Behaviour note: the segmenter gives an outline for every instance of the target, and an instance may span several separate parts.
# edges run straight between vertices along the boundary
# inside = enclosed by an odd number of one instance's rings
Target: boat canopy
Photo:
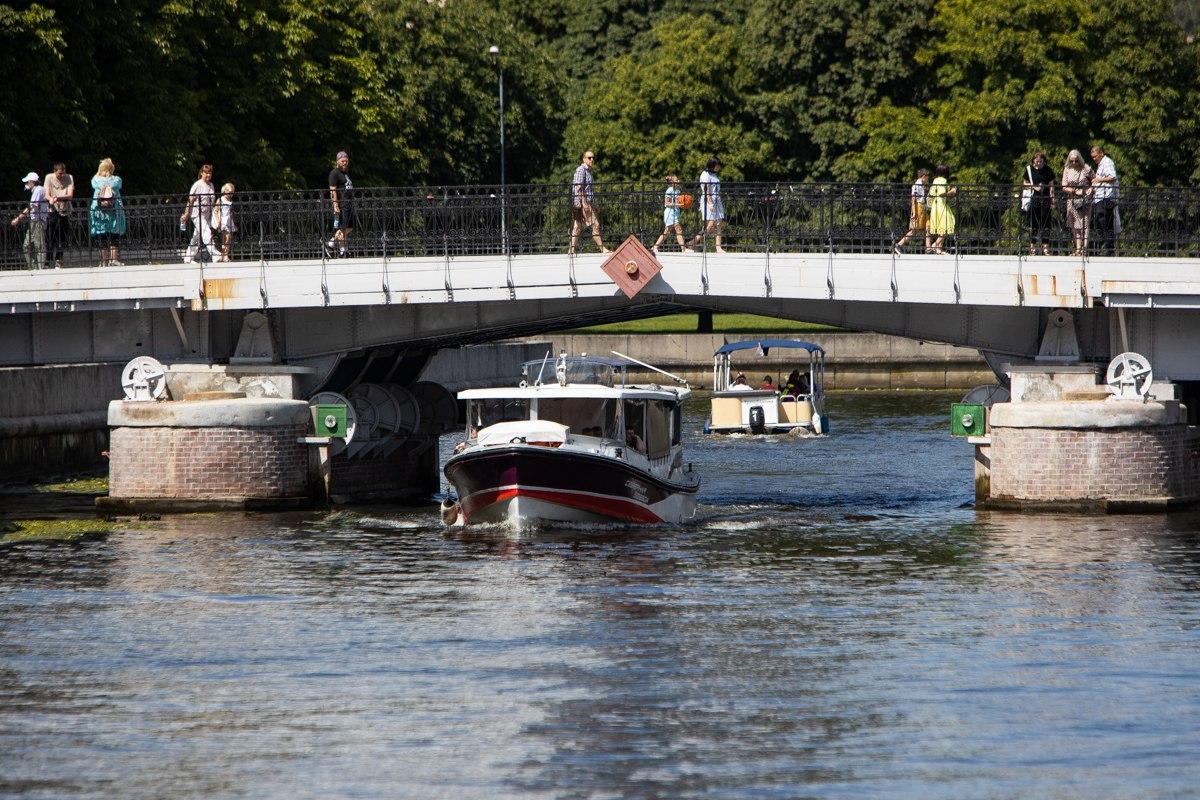
[[[776,339],[759,339],[726,343],[715,351],[714,356],[724,355],[737,351],[749,349],[761,349],[763,355],[768,354],[770,349],[775,347],[784,348],[802,349],[812,353],[819,353],[824,354],[823,348],[813,343],[798,340]]]

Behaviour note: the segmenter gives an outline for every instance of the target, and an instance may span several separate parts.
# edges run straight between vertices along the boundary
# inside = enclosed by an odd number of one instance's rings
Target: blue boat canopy
[[[802,349],[812,353],[816,352],[824,354],[823,349],[818,345],[808,342],[797,340],[775,339],[764,339],[760,340],[751,340],[727,343],[717,349],[714,355],[720,355],[748,349],[761,349],[763,355],[768,354],[770,349],[775,347],[784,348]]]

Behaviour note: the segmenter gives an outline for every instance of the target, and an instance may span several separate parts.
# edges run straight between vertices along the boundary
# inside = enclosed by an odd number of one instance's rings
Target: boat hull
[[[448,460],[444,472],[457,491],[464,523],[508,522],[520,525],[548,522],[643,524],[676,523],[694,516],[699,482],[678,483],[660,479],[615,458],[585,452],[526,445],[512,445],[465,452]]]

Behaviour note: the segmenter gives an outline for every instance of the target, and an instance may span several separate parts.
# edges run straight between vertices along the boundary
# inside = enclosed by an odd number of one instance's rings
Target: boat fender
[[[819,435],[824,433],[824,421],[822,417],[819,413],[814,413],[812,417],[812,423],[814,432]]]
[[[440,508],[440,513],[443,523],[447,525],[453,525],[458,522],[460,514],[460,508],[458,503],[447,498],[442,501]]]

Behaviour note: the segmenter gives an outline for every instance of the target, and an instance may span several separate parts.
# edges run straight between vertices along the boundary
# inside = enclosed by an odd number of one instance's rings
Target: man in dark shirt
[[[347,152],[339,151],[336,156],[335,168],[330,172],[328,181],[333,213],[334,236],[325,244],[326,255],[332,258],[336,252],[338,257],[348,257],[348,239],[356,224],[356,217],[354,205],[354,185],[348,173],[349,159]]]

